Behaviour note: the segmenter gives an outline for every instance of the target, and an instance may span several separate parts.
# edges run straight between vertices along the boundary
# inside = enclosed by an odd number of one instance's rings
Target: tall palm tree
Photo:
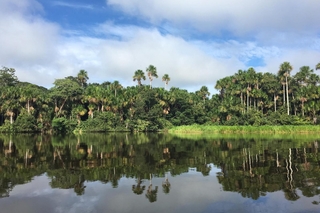
[[[208,87],[204,86],[202,86],[200,90],[199,92],[198,90],[198,94],[200,95],[204,102],[205,102],[205,100],[209,95],[210,97],[210,92],[208,91]]]
[[[168,84],[170,80],[170,78],[168,74],[164,74],[162,78],[162,81],[166,82],[165,83],[165,90],[166,88],[166,87]]]
[[[244,108],[245,106],[244,99],[244,95],[246,92],[246,87],[245,76],[246,72],[242,70],[237,70],[239,71],[235,74],[233,79],[232,80],[233,83],[235,83],[234,86],[234,90],[233,94],[241,95],[240,96],[240,102],[242,110],[242,114],[243,113],[245,112]]]
[[[221,79],[216,82],[215,89],[219,90],[220,96],[221,98],[225,98],[224,97],[228,92],[228,90],[233,82],[232,83],[232,78],[229,76],[226,77]]]
[[[149,65],[149,66],[146,70],[148,77],[150,81],[150,88],[152,88],[152,85],[153,77],[158,78],[157,71],[156,67],[152,65]]]
[[[87,71],[83,70],[80,70],[78,74],[77,75],[77,79],[78,81],[81,85],[81,87],[84,87],[88,79],[89,79]]]
[[[137,81],[139,86],[143,85],[141,84],[141,80],[146,80],[146,78],[144,72],[141,70],[136,70],[133,77],[133,81]]]
[[[274,111],[275,113],[277,110],[277,105],[279,86],[277,76],[271,73],[265,73],[263,74],[262,83],[262,89],[268,94],[273,97],[273,101]],[[269,105],[272,106],[272,104]]]
[[[247,92],[247,111],[248,113],[251,103],[250,105],[251,101],[250,96],[252,96],[251,91],[254,84],[255,77],[256,75],[256,70],[255,72],[254,68],[249,68],[245,73],[245,81],[247,85],[246,94]]]
[[[38,95],[34,94],[36,93],[36,87],[31,84],[27,84],[29,85],[23,85],[19,88],[20,100],[21,102],[26,103],[27,114],[28,113],[29,115],[31,112],[30,113],[32,99],[36,97]]]
[[[18,87],[9,86],[8,87],[4,87],[1,91],[2,102],[1,105],[1,111],[6,115],[4,116],[8,116],[10,120],[10,124],[13,124],[14,120],[14,115],[18,115],[20,106],[19,101],[18,103],[19,92],[17,88]]]
[[[114,90],[114,94],[116,98],[117,95],[117,91],[118,89],[122,89],[124,87],[118,82],[120,81],[115,80],[117,81],[114,81],[110,86],[112,87],[110,88]]]
[[[298,91],[297,92],[297,97],[299,101],[300,99],[301,105],[301,109],[302,117],[304,117],[304,113],[305,109],[304,104],[307,100],[308,102],[308,96],[307,98],[308,94],[307,92],[308,88],[306,87],[300,87]]]
[[[279,70],[278,72],[279,76],[284,76],[285,78],[286,94],[287,113],[288,115],[290,114],[289,109],[289,102],[288,89],[289,91],[288,86],[288,77],[290,76],[290,72],[294,69],[293,68],[290,64],[289,62],[283,62],[280,66]]]
[[[94,116],[94,109],[97,108],[99,112],[99,98],[100,86],[96,85],[88,85],[90,86],[86,87],[85,92],[83,98],[83,102],[87,102],[88,103],[88,107],[89,111],[88,110],[88,114],[92,119]]]

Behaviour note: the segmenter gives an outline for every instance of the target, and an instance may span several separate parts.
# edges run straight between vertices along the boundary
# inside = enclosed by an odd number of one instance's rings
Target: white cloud
[[[120,27],[109,23],[98,26],[101,34],[101,28],[105,30],[106,38],[79,37],[65,40],[61,46],[59,65],[67,71],[69,70],[68,75],[75,75],[79,69],[86,69],[92,82],[98,82],[118,80],[122,83],[128,85],[137,85],[132,80],[132,76],[137,69],[145,70],[150,64],[156,65],[158,71],[159,79],[154,80],[154,86],[162,86],[161,77],[167,73],[171,78],[169,85],[186,88],[190,86],[208,84],[213,88],[216,79],[225,76],[237,67],[241,66],[241,62],[235,57],[217,59],[212,57],[201,49],[199,45],[190,43],[180,38],[168,35],[162,35],[155,29],[148,29],[126,26]]]
[[[267,65],[268,66],[257,69],[258,71],[265,72],[277,73],[279,69],[280,64],[286,61],[290,62],[290,63],[293,67],[292,75],[293,75],[300,70],[299,69],[303,66],[308,66],[312,69],[315,70],[315,68],[316,64],[320,62],[320,52],[318,51],[311,50],[305,49],[287,49],[278,57],[270,57],[265,59]],[[319,75],[317,71],[315,72]]]
[[[206,31],[210,31],[218,33],[222,30],[227,30],[236,35],[246,34],[254,32],[267,31],[274,30],[286,32],[301,30],[319,31],[318,21],[320,17],[318,10],[320,7],[320,1],[316,0],[295,1],[285,0],[270,0],[266,1],[246,0],[241,1],[237,0],[218,0],[214,1],[202,0],[174,0],[107,0],[107,4],[117,7],[124,11],[133,15],[141,15],[149,19],[154,23],[158,23],[162,21],[168,21],[177,24],[191,24],[194,28]]]
[[[38,8],[38,12],[42,13],[42,8],[36,1],[5,1],[0,2],[0,11],[1,15],[0,24],[0,41],[1,45],[0,52],[0,66],[7,66],[16,68],[19,79],[31,82],[40,82],[45,75],[34,70],[35,67],[48,65],[55,57],[55,49],[56,43],[59,38],[59,26],[45,21],[32,13]]]
[[[154,86],[164,86],[161,77],[167,73],[171,76],[170,86],[195,90],[205,85],[212,91],[217,80],[223,77],[236,73],[238,69],[246,69],[246,62],[255,57],[262,58],[267,66],[257,68],[257,71],[277,72],[279,66],[283,61],[288,61],[296,68],[305,65],[312,67],[319,62],[320,40],[313,31],[318,30],[313,19],[318,13],[313,11],[318,1],[307,0],[300,8],[298,3],[291,3],[289,7],[284,0],[277,1],[271,0],[263,4],[259,1],[247,0],[240,5],[234,1],[229,0],[225,2],[200,0],[196,2],[191,0],[186,3],[180,0],[174,1],[129,1],[121,0],[108,2],[134,14],[138,12],[154,21],[170,21],[171,33],[162,34],[158,28],[154,27],[145,28],[135,25],[116,25],[109,21],[102,23],[96,23],[95,27],[89,26],[83,32],[70,29],[64,29],[56,23],[49,22],[40,16],[46,11],[36,1],[30,0],[21,1],[11,0],[0,1],[0,11],[2,15],[0,22],[0,65],[16,68],[19,80],[26,81],[47,87],[51,87],[56,78],[63,78],[70,75],[75,76],[81,68],[87,70],[90,78],[90,82],[98,82],[118,80],[125,86],[137,85],[131,80],[135,70],[140,69],[144,70],[151,64],[157,67],[159,78],[154,80]],[[191,38],[187,39],[179,33],[190,33],[174,27],[184,23],[192,23],[193,27],[209,31],[217,32],[221,29],[233,30],[239,34],[258,31],[250,36],[256,39],[218,39],[204,40]],[[303,18],[297,20],[297,12],[303,10],[310,15],[310,21]],[[285,5],[292,9],[291,19],[285,9]],[[271,29],[281,29],[278,33],[266,30]],[[309,28],[311,29],[300,33],[300,29]],[[259,18],[268,14],[268,19]],[[90,36],[84,32],[91,32]],[[143,83],[148,85],[148,80]]]
[[[88,4],[70,3],[65,2],[61,1],[54,1],[51,3],[55,6],[70,7],[70,8],[79,9],[94,9],[94,7],[93,6]]]

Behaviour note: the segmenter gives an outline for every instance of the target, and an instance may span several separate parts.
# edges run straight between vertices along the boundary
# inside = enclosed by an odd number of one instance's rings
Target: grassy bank
[[[171,133],[205,133],[226,134],[235,133],[244,134],[242,133],[251,134],[251,133],[258,134],[311,134],[320,133],[320,125],[313,125],[293,126],[289,125],[285,126],[216,126],[196,125],[192,125],[188,126],[180,126],[172,128],[168,131]]]

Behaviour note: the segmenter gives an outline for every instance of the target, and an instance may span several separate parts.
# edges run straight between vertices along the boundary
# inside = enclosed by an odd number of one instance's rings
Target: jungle
[[[169,74],[164,74],[159,80],[163,81],[164,87],[153,87],[151,83],[159,77],[155,66],[151,65],[144,71],[139,69],[133,73],[132,80],[137,82],[137,86],[131,86],[125,87],[118,81],[98,83],[88,83],[89,76],[87,70],[80,70],[77,76],[68,76],[62,79],[55,79],[52,88],[47,88],[27,82],[21,82],[16,75],[14,68],[2,67],[0,71],[0,132],[53,132],[57,133],[80,132],[97,132],[122,131],[139,132],[166,131],[174,127],[195,125],[208,126],[217,126],[238,128],[245,126],[252,127],[273,126],[289,126],[289,131],[296,131],[290,126],[303,126],[306,132],[319,124],[320,98],[319,76],[310,66],[303,66],[293,76],[292,72],[293,68],[289,62],[283,62],[275,74],[269,72],[263,73],[257,72],[252,67],[246,70],[239,70],[233,75],[222,78],[212,85],[218,92],[211,95],[207,86],[203,86],[194,92],[172,86],[168,89],[170,78]],[[320,69],[320,62],[315,66],[315,70]],[[142,84],[148,79],[148,84]]]

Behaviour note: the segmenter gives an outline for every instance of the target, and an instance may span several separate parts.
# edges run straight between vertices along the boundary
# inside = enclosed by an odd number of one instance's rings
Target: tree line
[[[198,124],[215,125],[284,125],[317,124],[320,107],[320,97],[319,76],[308,66],[302,66],[295,75],[291,75],[293,68],[289,62],[285,62],[280,65],[277,74],[256,72],[253,67],[246,70],[240,70],[233,75],[220,79],[216,82],[215,87],[220,93],[211,95],[207,87],[203,85],[198,91],[192,92],[175,87],[166,88],[170,80],[169,74],[164,74],[161,80],[164,82],[164,87],[152,87],[152,81],[159,76],[156,67],[151,65],[145,70],[135,70],[132,80],[137,82],[137,86],[129,86],[125,88],[119,81],[96,83],[88,83],[88,71],[80,70],[77,76],[68,76],[64,78],[55,80],[52,88],[45,88],[32,83],[19,81],[15,73],[15,69],[4,67],[0,70],[0,131],[15,131],[19,132],[32,131],[53,131],[57,132],[82,131],[156,131],[170,128],[174,126]],[[141,82],[149,78],[149,85],[145,85]],[[320,68],[320,63],[316,65],[316,70]]]

